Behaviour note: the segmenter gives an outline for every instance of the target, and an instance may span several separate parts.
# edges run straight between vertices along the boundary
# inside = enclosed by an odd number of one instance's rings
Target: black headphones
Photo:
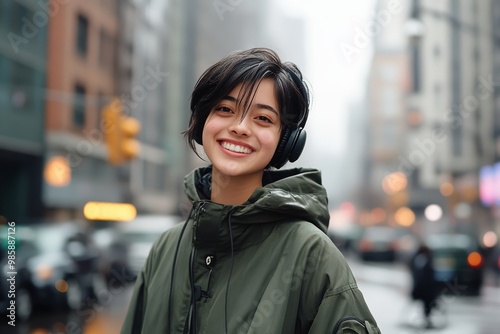
[[[285,126],[282,131],[280,140],[274,155],[269,164],[271,166],[279,169],[289,161],[294,162],[299,158],[304,148],[306,140],[306,132],[303,128],[307,120],[308,114],[307,106],[301,118],[297,124]],[[302,81],[292,70],[285,68],[285,69],[296,85],[307,104],[308,98],[308,93]]]

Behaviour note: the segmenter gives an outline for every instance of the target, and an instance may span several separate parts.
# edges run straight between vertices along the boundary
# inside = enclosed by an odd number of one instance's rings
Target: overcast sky
[[[374,8],[375,0],[311,0],[306,2],[299,0],[277,0],[283,8],[293,15],[306,17],[307,23],[307,58],[308,62],[305,74],[313,89],[313,103],[307,127],[309,141],[308,150],[320,149],[324,155],[326,146],[329,154],[337,155],[344,153],[348,134],[345,132],[349,105],[362,98],[361,94],[366,84],[365,78],[372,53],[372,42],[348,59],[340,47],[347,44],[354,45],[355,29],[363,29],[373,18]]]

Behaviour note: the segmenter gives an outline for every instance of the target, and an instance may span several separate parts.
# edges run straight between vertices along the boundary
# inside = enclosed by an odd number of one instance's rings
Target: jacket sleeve
[[[377,326],[376,322],[368,308],[359,289],[354,284],[325,295],[315,316],[311,327],[308,333],[324,333],[341,334],[346,333],[369,334],[381,334]]]
[[[141,271],[136,280],[134,289],[129,306],[122,328],[120,334],[140,334],[142,331],[143,316],[144,312],[144,308],[146,304],[146,287],[144,283],[144,273],[145,272]]]
[[[345,333],[370,334],[381,334],[377,324],[367,305],[363,296],[357,285],[355,278],[346,260],[334,245],[328,242],[318,242],[309,255],[310,270],[311,274],[305,283],[306,294],[310,295],[309,305],[315,305],[309,309],[312,313],[308,316],[310,325],[308,333],[324,333],[341,334]]]

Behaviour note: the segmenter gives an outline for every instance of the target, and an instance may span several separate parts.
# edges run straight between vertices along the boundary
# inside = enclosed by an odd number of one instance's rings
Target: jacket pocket
[[[346,316],[348,317],[341,318],[336,324],[331,334],[376,334],[372,326],[368,321],[364,321],[356,317],[352,316]]]

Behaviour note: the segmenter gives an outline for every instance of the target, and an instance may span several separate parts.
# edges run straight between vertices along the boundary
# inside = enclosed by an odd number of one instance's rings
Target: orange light
[[[48,280],[52,278],[54,274],[54,270],[51,266],[47,265],[42,265],[37,268],[36,273],[37,278],[41,280]]]
[[[40,328],[36,328],[31,331],[31,334],[50,334],[50,332],[48,330]]]
[[[468,255],[467,259],[468,265],[474,268],[480,267],[482,264],[482,256],[477,252],[472,252]]]
[[[443,196],[448,196],[452,195],[454,191],[454,187],[452,183],[448,182],[443,182],[440,186],[440,191]]]
[[[68,162],[66,158],[61,156],[54,156],[48,160],[45,166],[44,171],[44,178],[47,183],[52,186],[57,187],[63,187],[69,184],[71,180],[71,169]]]
[[[386,175],[382,181],[382,188],[386,194],[391,195],[395,194],[406,189],[408,181],[407,178],[405,174],[401,172],[397,172]]]
[[[415,221],[415,215],[413,211],[410,208],[406,207],[401,207],[395,212],[394,217],[394,218],[399,225],[407,227],[412,226]]]
[[[120,221],[129,221],[135,218],[137,214],[137,211],[134,205],[129,203],[121,203],[99,202],[89,202],[85,204],[83,210],[84,216],[89,220],[97,220]]]
[[[68,283],[64,280],[60,279],[56,281],[55,286],[56,290],[62,293],[63,293],[67,292],[68,288]]]
[[[140,154],[140,144],[135,138],[140,131],[140,124],[138,120],[132,117],[122,116],[120,125],[123,135],[122,143],[121,148],[124,156],[128,159],[132,159]]]
[[[123,110],[123,105],[120,99],[116,98],[102,109],[102,119],[109,163],[116,165],[124,163],[137,157],[140,153],[140,143],[136,138],[140,131],[141,127],[140,122],[136,119],[132,117],[124,115]]]

